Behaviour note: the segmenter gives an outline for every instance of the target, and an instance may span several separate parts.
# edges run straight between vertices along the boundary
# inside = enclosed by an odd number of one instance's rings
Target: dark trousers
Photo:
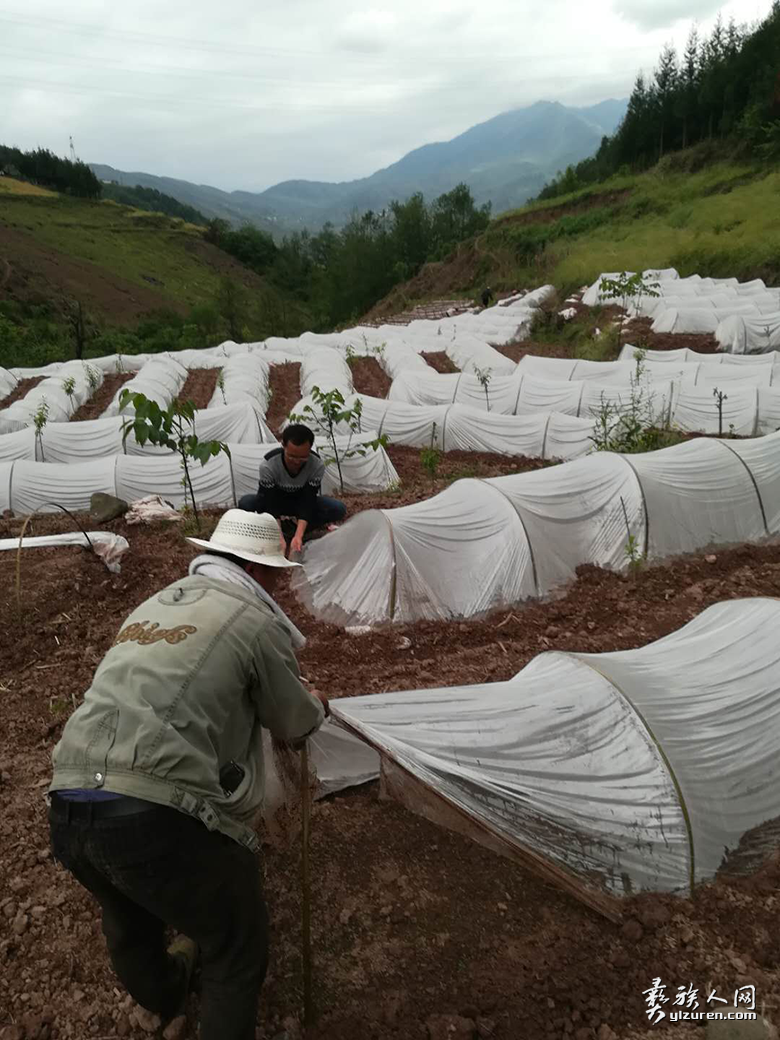
[[[266,973],[268,953],[268,921],[257,856],[231,839],[174,809],[162,807],[128,816],[102,817],[100,803],[93,803],[93,819],[68,817],[67,803],[53,798],[50,819],[53,854],[97,900],[103,910],[103,928],[113,969],[132,997],[145,1008],[166,1018],[179,1014],[185,995],[184,962],[166,953],[166,925],[198,942],[202,960],[200,1040],[254,1040],[259,992]]]
[[[345,518],[347,510],[344,503],[336,499],[325,496],[317,495],[313,519],[306,530],[312,530],[320,528],[332,523],[339,523]],[[277,517],[281,515],[275,502],[270,509],[268,508],[268,501],[262,493],[241,496],[238,505],[240,509],[259,513],[268,512]]]

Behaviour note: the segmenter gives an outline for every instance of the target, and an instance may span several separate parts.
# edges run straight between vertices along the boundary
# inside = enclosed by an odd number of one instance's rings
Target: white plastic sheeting
[[[346,397],[353,389],[351,372],[348,365],[341,354],[332,348],[318,347],[303,355],[300,374],[301,395],[304,399],[311,394],[315,386],[323,392],[338,390]]]
[[[780,384],[771,386],[772,370],[765,366],[704,366],[686,376],[684,365],[651,364],[642,383],[645,403],[660,424],[669,423],[683,431],[752,436],[775,432],[780,425]],[[591,420],[598,414],[604,401],[624,411],[631,407],[632,379],[636,368],[623,362],[587,364],[603,365],[604,379],[597,379],[600,370],[587,368],[580,370],[589,377],[575,381],[566,377],[576,363],[565,359],[536,358],[536,365],[518,367],[515,376],[493,378],[488,385],[490,414],[523,414],[554,411]],[[476,378],[462,374],[429,374],[415,377],[403,372],[392,384],[388,399],[393,402],[432,406],[461,403],[477,409],[487,409],[485,390]],[[727,392],[719,413],[713,393],[716,387]],[[543,379],[529,373],[542,370],[562,378]]]
[[[0,367],[0,404],[2,399],[10,395],[17,385],[18,379],[8,370]]]
[[[753,316],[731,316],[723,319],[715,331],[715,337],[722,350],[734,355],[757,354],[780,350],[780,305],[774,312]]]
[[[735,353],[772,350],[780,348],[780,289],[767,287],[760,278],[743,284],[735,278],[713,279],[695,275],[688,278],[679,278],[675,270],[643,272],[652,287],[654,295],[645,294],[627,301],[629,314],[653,317],[652,330],[658,333],[685,333],[714,334],[723,349]],[[618,273],[601,276],[584,294],[582,302],[590,306],[603,302],[620,303],[619,299],[602,297],[601,286],[604,278],[617,278]]]
[[[136,376],[121,387],[103,413],[103,417],[110,417],[123,414],[119,401],[121,394],[125,391],[144,394],[147,399],[154,401],[164,410],[178,394],[187,379],[188,372],[184,365],[169,355],[159,355],[150,360],[141,368]],[[132,411],[131,405],[123,413]]]
[[[75,464],[63,464],[18,460],[0,463],[0,513],[7,508],[18,514],[54,509],[53,502],[74,511],[88,509],[92,493],[102,492],[130,501],[152,495],[160,495],[178,508],[185,503],[181,464],[177,456],[170,454],[157,457],[118,455]],[[259,464],[267,452],[279,445],[275,442],[266,445],[230,444],[232,463],[223,453],[210,459],[204,467],[197,463],[190,467],[190,476],[198,505],[232,506],[242,495],[257,492]],[[397,473],[382,448],[341,461],[345,490],[351,492],[377,491],[386,489],[398,480]],[[339,486],[335,464],[327,462],[322,492],[329,494],[336,492]]]
[[[332,715],[485,829],[517,848],[545,858],[578,883],[616,898],[646,890],[683,892],[715,875],[748,832],[780,816],[780,671],[780,602],[772,598],[716,603],[677,632],[637,650],[599,654],[551,652],[539,655],[509,682],[355,697],[331,702]]]
[[[722,320],[735,315],[748,316],[758,316],[759,312],[751,304],[737,302],[727,308],[705,308],[694,306],[686,308],[665,309],[656,315],[651,326],[652,331],[656,333],[689,334],[714,334]]]
[[[718,354],[706,354],[689,350],[651,351],[642,353],[642,368],[651,379],[668,378],[679,379],[681,388],[690,388],[716,381],[721,385],[726,383],[735,384],[747,380],[752,385],[768,388],[780,384],[780,363],[772,354],[751,356],[747,358]],[[518,371],[548,379],[577,380],[590,379],[600,383],[612,383],[628,385],[637,373],[637,348],[626,344],[615,362],[551,358],[525,355],[518,365]]]
[[[52,535],[25,537],[22,543],[22,549],[43,548],[77,545],[95,552],[103,561],[108,569],[113,573],[120,573],[120,558],[129,548],[129,543],[125,538],[110,532],[74,532]],[[19,550],[19,537],[18,538],[0,539],[0,551]]]
[[[655,452],[631,456],[600,452],[541,471],[481,480],[460,480],[429,500],[396,509],[366,511],[348,521],[324,546],[315,542],[307,547],[303,568],[292,579],[304,601],[316,616],[343,625],[471,617],[533,597],[544,596],[574,579],[577,566],[588,563],[619,570],[627,565],[626,547],[630,533],[638,549],[652,560],[720,544],[757,541],[780,531],[780,433],[753,440],[697,439]]]
[[[258,409],[265,416],[268,404],[268,387],[269,361],[260,354],[235,355],[224,359],[221,368],[221,378],[222,386],[216,385],[208,407],[210,409],[223,405],[248,404]]]
[[[585,292],[582,297],[582,303],[591,307],[601,304],[612,304],[621,302],[612,298],[602,296],[602,284],[605,279],[614,280],[619,278],[624,273],[630,277],[637,273],[632,271],[626,272],[614,272],[602,273],[597,279]],[[648,283],[658,283],[657,291],[666,292],[666,283],[674,282],[674,291],[678,293],[681,282],[678,273],[674,268],[668,269],[647,269],[642,272],[642,276]]]
[[[32,423],[34,414],[44,401],[48,408],[48,422],[67,422],[71,416],[92,394],[85,364],[79,361],[70,361],[61,365],[57,374],[47,376],[24,396],[0,412],[0,421],[6,429],[9,422],[17,422],[26,425]],[[71,395],[66,394],[64,387],[65,381],[70,378],[74,379],[73,391]],[[103,380],[103,374],[95,368],[95,377],[98,388]],[[28,378],[25,374],[19,378]]]
[[[347,407],[353,407],[358,400],[361,404],[363,425],[377,430],[379,435],[387,435],[389,443],[424,448],[433,444],[443,451],[459,450],[489,452],[500,454],[567,460],[586,454],[593,446],[594,423],[592,419],[582,419],[554,412],[529,414],[521,416],[482,411],[462,405],[416,406],[354,394],[346,400]]]
[[[112,418],[100,419],[75,423],[48,423],[37,442],[33,426],[0,437],[0,460],[26,459],[57,463],[73,464],[123,453],[122,430],[124,420],[120,415]],[[215,440],[246,444],[267,444],[274,439],[257,410],[248,403],[197,411],[194,431],[201,441]],[[131,433],[124,446],[128,455],[170,455],[170,450],[149,445],[139,446]]]

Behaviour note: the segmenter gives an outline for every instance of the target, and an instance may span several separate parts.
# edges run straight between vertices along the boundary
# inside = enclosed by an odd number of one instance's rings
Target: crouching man
[[[50,822],[53,854],[100,903],[109,956],[118,977],[137,1003],[169,1020],[181,1012],[199,947],[202,967],[200,1040],[254,1040],[259,991],[265,975],[268,953],[268,926],[258,861],[259,841],[252,824],[262,805],[264,778],[261,726],[284,741],[299,741],[318,728],[327,712],[327,698],[302,686],[294,651],[306,642],[271,596],[282,568],[299,566],[284,559],[277,521],[271,516],[230,510],[222,516],[210,540],[188,539],[205,551],[191,562],[188,574],[142,604],[127,619],[97,669],[82,705],[73,713],[53,754],[54,772],[50,790]],[[166,926],[185,935],[166,950]]]
[[[338,524],[345,518],[347,510],[344,502],[321,495],[320,490],[325,467],[319,455],[313,450],[314,434],[306,425],[293,424],[286,427],[282,436],[282,447],[271,450],[260,465],[258,493],[244,496],[239,501],[240,509],[270,514],[278,518],[294,518],[295,527],[290,544],[290,550],[297,553],[302,550],[305,531]]]

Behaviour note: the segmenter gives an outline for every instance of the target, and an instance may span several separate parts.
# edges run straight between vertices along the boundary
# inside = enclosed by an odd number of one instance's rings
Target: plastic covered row
[[[20,515],[36,511],[55,511],[58,505],[74,511],[88,509],[92,493],[103,492],[130,501],[158,494],[178,508],[185,503],[182,466],[178,456],[170,453],[159,457],[116,455],[79,463],[67,464],[17,460],[0,462],[0,512],[9,509]],[[259,465],[267,453],[279,445],[275,442],[266,445],[230,444],[231,459],[222,453],[208,460],[204,467],[195,462],[188,468],[198,504],[227,507],[234,505],[242,495],[257,492]],[[355,493],[385,490],[398,481],[398,475],[382,447],[375,451],[369,447],[364,454],[341,459],[345,491]],[[326,494],[340,491],[337,466],[327,459],[323,490]]]
[[[103,372],[80,361],[70,361],[61,365],[57,374],[47,376],[28,391],[26,395],[0,411],[0,424],[19,422],[25,425],[33,423],[36,413],[45,414],[45,422],[67,422],[79,407],[87,401],[103,382]]]
[[[170,450],[147,444],[141,447],[131,433],[123,444],[123,417],[119,416],[73,423],[48,423],[38,437],[33,426],[0,437],[0,460],[24,459],[55,463],[72,464],[125,453],[129,455],[170,455]],[[230,406],[197,411],[193,430],[201,442],[212,440],[244,444],[267,444],[273,441],[273,436],[266,426],[261,413],[248,402]]]
[[[572,581],[580,564],[594,564],[619,571],[628,565],[627,544],[652,561],[717,545],[758,541],[780,532],[780,433],[746,440],[696,439],[651,453],[630,455],[602,452],[539,471],[480,480],[462,479],[430,499],[400,508],[366,511],[349,520],[326,544],[310,544],[295,585],[315,616],[341,625],[429,619],[444,620],[478,616],[496,608],[544,596]]]
[[[721,873],[746,874],[777,847],[780,797],[780,601],[758,598],[714,604],[679,630],[642,648],[614,653],[549,652],[538,655],[510,681],[346,698],[330,702],[333,717],[378,750],[381,756],[438,797],[404,799],[411,808],[449,826],[445,807],[456,809],[459,830],[499,839],[494,845],[601,910],[643,890],[691,894],[693,886]]]

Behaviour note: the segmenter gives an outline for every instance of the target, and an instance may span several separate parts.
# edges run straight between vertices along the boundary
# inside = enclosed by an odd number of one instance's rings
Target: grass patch
[[[9,195],[31,197],[37,196],[55,198],[57,194],[44,188],[7,176],[4,176],[0,178],[0,195]]]
[[[478,240],[476,246],[489,265],[485,276],[498,288],[553,282],[564,296],[584,284],[590,284],[604,271],[640,270],[650,267],[676,267],[681,275],[735,276],[745,281],[760,276],[771,282],[780,281],[780,171],[773,167],[730,161],[700,163],[704,152],[700,147],[665,157],[657,166],[642,174],[616,176],[599,184],[498,216]],[[536,223],[522,222],[519,218],[546,210],[554,211],[556,219]],[[597,205],[600,197],[625,191],[622,202],[606,206]],[[595,205],[570,215],[559,213],[563,207],[583,207],[592,198]]]
[[[36,240],[68,256],[89,261],[123,278],[142,286],[154,285],[165,296],[192,306],[215,295],[219,286],[219,273],[203,262],[195,250],[203,232],[179,218],[124,207],[112,202],[91,202],[50,193],[42,195],[1,193],[0,198],[0,223],[32,233]]]

